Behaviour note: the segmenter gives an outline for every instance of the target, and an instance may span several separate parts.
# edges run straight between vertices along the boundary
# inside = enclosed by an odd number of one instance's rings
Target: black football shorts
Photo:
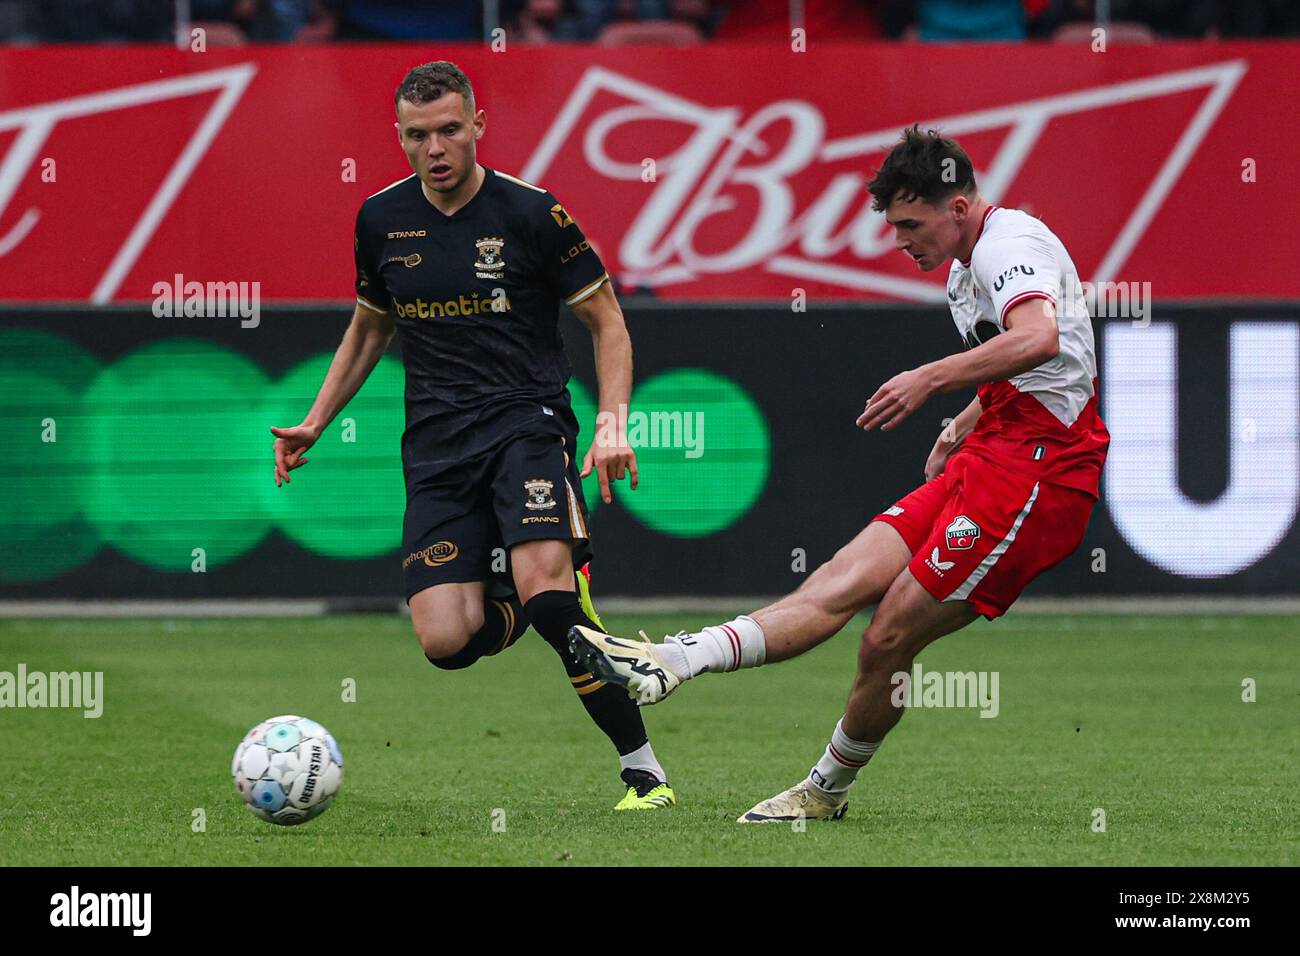
[[[407,600],[427,587],[445,583],[484,581],[493,597],[514,592],[509,562],[509,548],[531,540],[568,540],[574,542],[574,567],[579,567],[591,558],[586,509],[576,464],[567,453],[563,439],[556,435],[526,434],[512,438],[492,451],[440,474],[436,480],[409,488],[403,533],[402,562]]]

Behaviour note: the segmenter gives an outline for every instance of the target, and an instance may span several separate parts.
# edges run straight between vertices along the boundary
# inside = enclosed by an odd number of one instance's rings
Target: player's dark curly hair
[[[474,95],[470,82],[464,72],[451,61],[435,61],[422,64],[410,70],[396,90],[394,100],[396,109],[404,99],[413,104],[427,103],[438,99],[449,90],[461,94],[469,109],[473,111]]]
[[[963,148],[954,140],[940,136],[936,130],[921,130],[918,124],[904,130],[900,141],[893,147],[867,187],[873,198],[872,209],[882,213],[899,195],[905,199],[914,196],[930,204],[935,204],[957,193],[974,193],[975,179],[971,162]]]

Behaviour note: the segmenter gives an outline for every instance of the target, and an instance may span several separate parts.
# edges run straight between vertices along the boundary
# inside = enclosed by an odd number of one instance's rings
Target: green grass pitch
[[[1300,676],[1296,666],[1300,618],[1289,617],[1013,615],[994,624],[980,622],[931,646],[919,659],[927,670],[998,671],[1001,713],[985,720],[974,710],[911,710],[858,781],[842,822],[740,827],[732,820],[754,803],[801,779],[824,745],[847,695],[863,620],[800,660],[748,672],[702,678],[644,716],[681,801],[675,809],[638,814],[611,812],[621,793],[613,751],[587,719],[552,651],[531,633],[509,652],[456,673],[441,672],[426,664],[405,621],[393,615],[297,620],[0,621],[0,671],[103,670],[105,705],[99,720],[68,710],[0,709],[5,784],[0,788],[0,863],[12,865],[753,864],[911,865],[917,864],[1176,865],[1297,864]],[[327,814],[298,828],[277,828],[255,819],[238,800],[228,770],[235,745],[258,720],[285,712],[311,716],[336,735],[347,763],[342,793]],[[718,619],[716,614],[606,619],[614,631],[643,627],[653,635]],[[1246,677],[1256,681],[1257,702],[1241,700]],[[206,832],[192,832],[193,809],[206,813]],[[342,701],[344,679],[356,681],[356,702]],[[1094,808],[1105,810],[1105,832],[1093,832]]]

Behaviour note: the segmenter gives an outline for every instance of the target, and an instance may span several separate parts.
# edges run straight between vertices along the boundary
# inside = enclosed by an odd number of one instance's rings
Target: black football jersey
[[[428,201],[415,174],[367,198],[358,214],[355,233],[356,293],[359,305],[394,317],[406,375],[406,427],[401,448],[408,486],[437,477],[462,461],[482,455],[522,431],[557,434],[572,447],[577,431],[566,385],[571,372],[558,327],[560,303],[575,305],[594,293],[608,277],[602,263],[564,207],[546,190],[485,167],[485,178],[477,194],[452,216],[445,215]]]

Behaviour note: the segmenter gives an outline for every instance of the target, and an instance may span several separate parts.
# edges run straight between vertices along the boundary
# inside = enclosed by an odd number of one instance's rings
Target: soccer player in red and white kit
[[[857,673],[846,707],[822,756],[802,782],[750,809],[738,822],[842,818],[849,789],[903,712],[891,699],[894,674],[910,674],[914,658],[927,644],[983,615],[990,620],[1004,613],[1033,579],[1071,554],[1081,542],[1098,492],[1109,436],[1097,410],[1094,337],[1077,270],[1061,242],[1041,221],[1019,210],[992,206],[979,195],[969,157],[956,142],[913,126],[905,132],[868,185],[874,205],[895,229],[897,247],[928,273],[953,259],[946,288],[951,312],[967,350],[894,376],[870,397],[856,423],[864,429],[892,430],[938,393],[976,386],[978,395],[939,436],[925,466],[925,483],[884,511],[791,595],[768,607],[695,633],[682,632],[656,645],[573,628],[569,639],[576,654],[601,678],[623,684],[643,704],[658,702],[690,678],[790,659],[835,635],[861,609],[877,607],[861,641]]]

